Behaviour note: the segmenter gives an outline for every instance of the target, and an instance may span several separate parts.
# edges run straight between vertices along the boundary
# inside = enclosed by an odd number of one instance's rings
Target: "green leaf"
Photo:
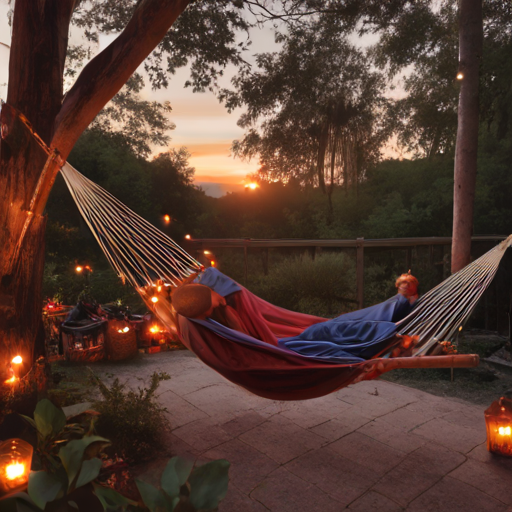
[[[43,439],[47,437],[52,433],[56,434],[62,430],[66,423],[66,418],[62,409],[58,408],[48,399],[43,399],[37,403],[34,413],[34,419],[36,427]]]
[[[193,471],[188,481],[190,485],[190,502],[197,510],[204,509],[215,509],[218,505],[219,501],[223,499],[226,495],[229,481],[228,472],[230,464],[227,460],[221,459],[203,465]]]
[[[24,492],[19,492],[9,496],[8,498],[0,498],[0,510],[3,512],[39,512],[40,510],[34,503],[30,498],[28,494]]]
[[[75,488],[78,488],[90,482],[96,478],[99,474],[102,465],[102,461],[98,458],[94,458],[89,460],[85,460],[82,464],[82,467],[79,476],[75,485]]]
[[[120,508],[123,509],[128,505],[135,505],[137,503],[125,497],[116,491],[110,488],[106,487],[93,483],[94,492],[100,501],[105,511],[118,511]]]
[[[21,417],[30,424],[33,428],[37,430],[37,427],[35,421],[31,418],[25,415],[20,414]]]
[[[56,475],[42,471],[38,471],[36,472],[31,472],[29,476],[28,489],[28,494],[35,504],[42,509],[44,509],[47,503],[54,500],[65,491],[65,482],[58,479]]]
[[[171,505],[167,501],[164,494],[153,486],[152,485],[137,479],[135,481],[138,489],[142,498],[143,503],[148,507],[151,512],[172,512]]]
[[[71,489],[81,469],[85,451],[92,443],[99,442],[109,442],[106,439],[98,436],[87,436],[81,439],[71,441],[59,450],[59,456],[68,476],[69,485],[67,489]]]
[[[193,466],[193,462],[179,457],[173,457],[168,463],[162,475],[161,482],[161,486],[168,496],[172,498],[179,496],[180,487],[187,481]]]

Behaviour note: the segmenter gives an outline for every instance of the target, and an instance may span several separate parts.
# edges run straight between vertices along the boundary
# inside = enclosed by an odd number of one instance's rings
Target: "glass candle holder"
[[[512,456],[512,400],[504,397],[492,403],[490,407],[485,412],[485,416],[487,431],[487,447],[490,452],[508,456]]]
[[[7,494],[22,488],[27,485],[32,462],[33,448],[28,442],[16,438],[7,440],[0,444],[0,493]]]

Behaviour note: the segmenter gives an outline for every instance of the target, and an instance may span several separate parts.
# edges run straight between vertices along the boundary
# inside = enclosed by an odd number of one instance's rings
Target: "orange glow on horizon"
[[[248,188],[252,190],[254,190],[260,186],[257,183],[253,182],[250,183],[245,185],[246,190]]]

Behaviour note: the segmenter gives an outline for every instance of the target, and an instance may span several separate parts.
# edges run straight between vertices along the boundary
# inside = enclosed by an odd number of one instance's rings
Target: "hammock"
[[[420,336],[412,357],[363,359],[352,356],[329,358],[305,356],[272,342],[280,337],[295,336],[307,328],[326,319],[291,312],[267,303],[239,285],[237,310],[244,321],[258,333],[258,338],[235,331],[211,320],[203,321],[176,317],[167,300],[151,301],[165,288],[202,269],[201,265],[169,238],[124,205],[109,193],[82,175],[66,162],[61,172],[83,217],[118,275],[133,285],[146,303],[169,329],[176,330],[184,344],[204,362],[230,380],[256,394],[270,399],[293,400],[320,397],[357,381],[374,378],[382,373],[397,368],[440,367],[469,367],[478,365],[478,356],[470,355],[442,356],[425,356],[437,340],[449,340],[463,326],[480,298],[494,277],[505,251],[512,243],[512,235],[483,256],[449,278],[419,299],[413,311],[397,324],[397,333]]]

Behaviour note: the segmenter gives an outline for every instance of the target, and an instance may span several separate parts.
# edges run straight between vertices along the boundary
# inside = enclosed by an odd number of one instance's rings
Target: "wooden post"
[[[248,274],[248,248],[247,243],[249,239],[244,239],[244,286],[248,287],[247,286]]]
[[[268,247],[264,249],[263,261],[263,265],[264,275],[267,276],[268,274],[268,269],[269,253],[269,249]]]
[[[357,300],[359,309],[363,309],[364,299],[364,237],[356,239],[356,277],[357,289],[356,287]]]
[[[411,270],[412,258],[412,248],[410,247],[409,246],[406,250],[406,268],[405,272],[407,272],[410,268]]]

